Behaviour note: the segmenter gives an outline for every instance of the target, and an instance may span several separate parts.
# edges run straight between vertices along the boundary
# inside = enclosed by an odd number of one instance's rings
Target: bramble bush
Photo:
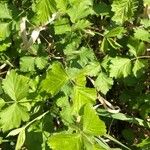
[[[121,149],[145,150],[150,148],[150,116],[150,67],[149,63],[150,55],[150,16],[149,12],[150,0],[47,0],[1,0],[0,3],[0,130],[0,146],[2,150],[81,150],[123,150]]]

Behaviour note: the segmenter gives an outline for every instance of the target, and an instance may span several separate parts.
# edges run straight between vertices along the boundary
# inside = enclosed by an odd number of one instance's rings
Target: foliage
[[[93,150],[146,149],[150,146],[149,141],[150,115],[150,80],[149,76],[150,72],[149,60],[150,38],[149,0],[140,1],[134,0],[84,0],[80,1],[76,0],[25,0],[21,1],[15,0],[4,0],[0,2],[0,94],[0,143],[2,149],[51,150]]]

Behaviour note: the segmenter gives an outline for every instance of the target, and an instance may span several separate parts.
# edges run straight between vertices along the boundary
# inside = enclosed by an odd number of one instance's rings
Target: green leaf
[[[140,147],[141,149],[142,150],[149,149],[150,145],[150,138],[145,138],[147,139],[142,140],[142,142],[138,144],[137,143],[137,147]]]
[[[25,57],[21,57],[20,60],[20,70],[23,72],[31,72],[35,71],[35,64],[34,66],[35,62],[35,57],[29,56],[23,56]]]
[[[16,70],[11,70],[7,75],[5,79],[3,80],[2,85],[3,83],[3,88],[6,94],[8,94],[12,100],[13,99],[15,101],[19,101],[24,98],[28,95],[29,87],[28,83],[28,79],[21,75],[19,75],[14,71]]]
[[[69,4],[69,0],[58,0],[56,4],[57,4],[57,8],[60,9],[58,10],[64,13],[66,13],[68,4]]]
[[[0,22],[0,28],[1,26],[0,35],[0,41],[5,40],[10,34],[10,23],[8,23]]]
[[[127,46],[129,47],[129,52],[133,54],[133,55],[137,57],[138,56],[145,54],[146,50],[146,46],[145,46],[144,42],[138,40],[134,38],[130,38]]]
[[[82,148],[82,144],[81,137],[80,135],[75,133],[73,134],[65,134],[61,133],[63,134],[56,134],[50,137],[48,141],[48,144],[51,149],[56,150],[81,150]]]
[[[111,8],[110,5],[104,4],[106,3],[100,2],[102,3],[98,3],[94,4],[94,8],[93,8],[95,13],[97,14],[95,15],[108,16],[109,16]]]
[[[101,66],[100,66],[99,62],[91,62],[89,65],[85,66],[84,71],[85,71],[85,75],[92,76],[97,76],[100,70],[101,70]]]
[[[48,22],[54,12],[56,12],[57,8],[56,10],[56,4],[55,0],[37,0],[35,6],[35,10],[36,14],[35,18],[37,23],[39,24],[43,24],[47,22],[47,20]]]
[[[100,47],[100,51],[103,51],[101,52],[106,53],[108,50],[108,46],[109,44],[107,38],[104,37],[101,43]]]
[[[134,30],[135,34],[134,32],[134,37],[137,39],[147,42],[150,42],[150,34],[147,30],[140,28],[138,28]]]
[[[143,68],[145,67],[145,62],[144,64],[143,60],[141,60],[137,59],[134,64],[133,70],[132,70],[134,75],[137,76],[138,72]]]
[[[67,82],[68,81],[68,77],[61,63],[57,62],[56,62],[52,64],[51,70],[49,70],[47,74],[45,79],[42,82],[40,88],[41,86],[41,91],[46,91],[46,92],[51,94],[54,95],[58,93],[61,89]]]
[[[131,66],[132,68],[131,60],[127,58],[115,57],[117,58],[113,58],[111,61],[112,64],[110,66],[110,77],[121,78],[119,77],[124,77],[124,78],[131,74]]]
[[[95,87],[99,90],[97,91],[101,91],[104,95],[105,94],[109,91],[109,88],[110,90],[113,84],[113,79],[108,77],[105,73],[101,72],[98,76],[96,80],[95,81]]]
[[[7,3],[5,3],[1,2],[0,5],[0,19],[12,19],[11,13],[9,8],[8,10],[8,6]]]
[[[0,116],[1,120],[0,118],[0,124],[3,131],[5,131],[15,128],[19,127],[21,123],[21,121],[28,121],[29,117],[28,112],[27,114],[26,109],[25,107],[20,105],[16,103],[15,103],[10,106],[6,108],[2,111],[1,110]]]
[[[93,2],[90,0],[81,0],[83,1],[76,2],[71,6],[74,6],[69,9],[68,10],[67,12],[70,17],[71,21],[74,23],[79,20],[83,18],[88,16],[88,15],[92,13],[92,8]]]
[[[86,104],[84,107],[83,123],[83,131],[88,134],[96,136],[101,136],[106,134],[106,128],[105,123],[101,120],[99,118],[97,114],[96,113],[96,112],[90,104]]]
[[[4,42],[0,43],[0,52],[6,51],[9,46],[10,48],[11,42],[9,41],[2,41]]]
[[[56,21],[54,25],[55,33],[56,34],[65,34],[66,32],[70,32],[71,31],[71,27],[68,19],[67,18],[63,18],[61,19]]]
[[[150,26],[150,19],[141,19],[141,22],[140,22],[145,28],[149,28]]]
[[[122,27],[118,27],[114,28],[110,30],[108,30],[110,31],[105,33],[105,37],[110,38],[110,37],[114,37],[118,36],[116,37],[123,36],[121,35],[127,31]]]
[[[112,6],[112,10],[114,13],[114,15],[112,19],[118,24],[122,24],[126,21],[130,21],[133,20],[133,17],[138,5],[137,2],[137,0],[113,0]]]
[[[41,70],[45,68],[46,67],[48,62],[48,58],[44,57],[36,57],[35,62],[36,67]]]
[[[91,24],[88,20],[82,19],[78,21],[76,21],[78,22],[74,24],[73,29],[76,30],[82,30],[89,27]]]
[[[16,145],[15,150],[20,150],[22,147],[25,141],[26,135],[25,134],[25,130],[22,130],[19,134],[18,136]]]
[[[96,94],[96,90],[92,88],[82,87],[76,86],[74,87],[73,96],[73,112],[78,113],[82,106],[88,103],[92,103],[91,104],[95,103],[97,95]]]
[[[0,99],[0,109],[5,105],[5,101],[1,98]]]

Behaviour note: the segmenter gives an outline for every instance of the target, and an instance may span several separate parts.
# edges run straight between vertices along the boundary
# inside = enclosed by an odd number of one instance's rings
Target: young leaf
[[[3,83],[3,88],[6,94],[8,94],[12,100],[13,99],[15,101],[19,101],[24,98],[28,95],[29,87],[28,83],[28,79],[21,75],[19,75],[14,71],[16,70],[11,70],[4,80],[3,79],[2,85]]]
[[[74,87],[73,96],[73,112],[78,113],[81,107],[86,104],[89,103],[93,104],[95,102],[96,98],[96,90],[92,88],[82,87],[76,86]]]
[[[67,83],[68,79],[68,77],[61,63],[55,62],[57,63],[53,63],[51,70],[49,70],[47,74],[45,79],[42,82],[40,88],[41,86],[41,91],[46,91],[46,92],[51,94],[54,95],[58,93],[61,89],[63,85]]]
[[[112,10],[114,13],[114,15],[112,19],[117,23],[119,24],[123,24],[125,21],[129,21],[133,19],[133,17],[138,5],[137,4],[137,0],[113,0],[112,6]]]
[[[98,76],[95,82],[95,87],[99,90],[97,91],[101,91],[104,95],[105,94],[109,91],[109,88],[110,90],[113,84],[113,79],[108,77],[105,73],[101,72]]]
[[[26,113],[26,109],[25,107],[20,105],[16,103],[15,103],[10,106],[6,108],[0,112],[0,119],[1,117],[0,121],[1,127],[3,131],[7,131],[11,129],[19,127],[21,123],[21,121],[27,121],[29,118],[29,116],[27,112]]]
[[[66,134],[60,133],[62,134],[57,134],[53,135],[49,138],[48,143],[49,147],[54,150],[80,150],[84,147],[82,147],[82,142],[80,134],[75,134],[77,133],[71,134]]]
[[[119,77],[124,77],[124,78],[128,76],[129,74],[130,76],[131,71],[132,63],[131,65],[131,60],[127,58],[115,57],[117,58],[113,58],[111,61],[112,64],[110,66],[110,77],[121,78]]]
[[[101,136],[106,134],[106,128],[105,123],[101,120],[99,118],[97,114],[96,113],[96,112],[90,104],[86,104],[84,107],[83,123],[83,131],[88,134],[96,136],[97,134],[97,136]]]

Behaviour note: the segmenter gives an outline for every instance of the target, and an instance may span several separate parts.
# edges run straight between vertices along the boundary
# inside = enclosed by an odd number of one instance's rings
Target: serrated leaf
[[[60,9],[58,10],[64,13],[66,13],[68,4],[69,4],[69,1],[67,0],[58,0],[56,4],[57,4],[57,8]]]
[[[65,34],[66,32],[70,32],[71,31],[71,27],[68,19],[67,18],[63,18],[61,19],[56,21],[54,25],[55,33],[56,34]]]
[[[74,87],[73,96],[73,112],[78,113],[82,106],[88,103],[94,104],[96,100],[97,95],[96,94],[96,90],[92,88],[82,87],[76,86]]]
[[[145,54],[146,50],[146,46],[145,46],[144,42],[142,42],[134,38],[130,38],[127,47],[128,45],[129,49],[130,53],[131,53],[135,56],[137,57],[138,56]]]
[[[25,57],[21,57],[20,60],[20,70],[23,72],[31,72],[35,71],[35,57],[29,56],[23,56]]]
[[[41,70],[45,68],[48,62],[48,59],[45,57],[36,57],[35,62],[36,67]]]
[[[48,22],[54,12],[56,12],[57,8],[56,9],[56,4],[55,0],[37,0],[35,6],[35,10],[36,14],[35,18],[37,23],[39,24],[43,24],[47,22],[47,20]]]
[[[98,76],[96,80],[95,81],[95,87],[96,87],[98,91],[100,91],[104,94],[106,94],[109,90],[109,88],[110,90],[113,84],[113,79],[107,76],[105,73],[101,72]]]
[[[101,120],[99,118],[97,114],[96,113],[96,112],[90,104],[86,104],[84,107],[83,123],[83,131],[88,134],[96,136],[97,134],[97,136],[101,136],[106,134],[106,128],[105,123]]]
[[[133,19],[133,17],[138,5],[137,4],[137,0],[113,0],[112,6],[112,10],[114,13],[114,15],[112,19],[117,23],[119,24],[123,24],[125,21],[129,21]]]
[[[5,79],[3,80],[2,85],[3,83],[3,88],[6,94],[8,94],[12,100],[13,99],[15,101],[19,101],[24,98],[28,95],[29,86],[28,83],[28,79],[21,75],[19,75],[14,71],[16,70],[11,70],[7,75]]]
[[[8,6],[7,3],[3,2],[5,3],[1,2],[0,5],[0,19],[12,19],[11,13],[9,8],[8,10]]]
[[[41,91],[46,91],[46,92],[51,94],[54,95],[58,93],[61,89],[67,82],[68,81],[68,77],[61,63],[57,62],[55,63],[53,63],[51,69],[52,70],[49,70],[47,74],[45,79],[42,82],[40,87],[41,89]]]
[[[98,74],[101,69],[101,67],[99,63],[97,62],[91,62],[89,65],[85,66],[84,71],[85,71],[85,75],[92,76],[97,76]]]
[[[92,8],[93,2],[90,0],[81,0],[83,1],[76,2],[71,6],[74,6],[69,9],[68,10],[67,12],[70,17],[71,21],[74,23],[79,20],[87,16],[92,13]]]
[[[25,134],[25,130],[22,130],[19,134],[17,140],[16,147],[15,145],[15,150],[20,150],[22,147],[25,141],[26,135]]]
[[[144,69],[145,65],[143,61],[138,59],[135,61],[135,62],[132,70],[134,75],[137,76],[138,71],[140,71],[143,67]]]
[[[73,29],[76,30],[82,30],[90,26],[91,24],[88,20],[82,19],[78,21],[74,24]]]
[[[1,26],[0,35],[0,41],[5,40],[10,34],[10,23],[8,23],[0,22],[0,28]]]
[[[131,60],[127,58],[115,57],[117,58],[112,59],[111,62],[112,64],[110,66],[110,77],[121,78],[119,77],[124,77],[124,78],[128,76],[129,74],[130,76],[131,71],[132,63],[131,65]]]
[[[28,121],[29,117],[28,113],[26,112],[26,108],[16,103],[15,103],[10,106],[1,111],[0,116],[0,125],[3,131],[5,131],[15,128],[19,127],[21,123],[21,121]]]
[[[140,28],[138,28],[134,30],[135,34],[134,32],[134,37],[137,39],[147,42],[150,42],[150,34],[147,30]]]
[[[49,147],[54,150],[81,150],[82,148],[82,144],[81,137],[80,135],[75,133],[73,134],[65,134],[61,133],[63,134],[57,134],[53,135],[49,138],[48,143]]]

